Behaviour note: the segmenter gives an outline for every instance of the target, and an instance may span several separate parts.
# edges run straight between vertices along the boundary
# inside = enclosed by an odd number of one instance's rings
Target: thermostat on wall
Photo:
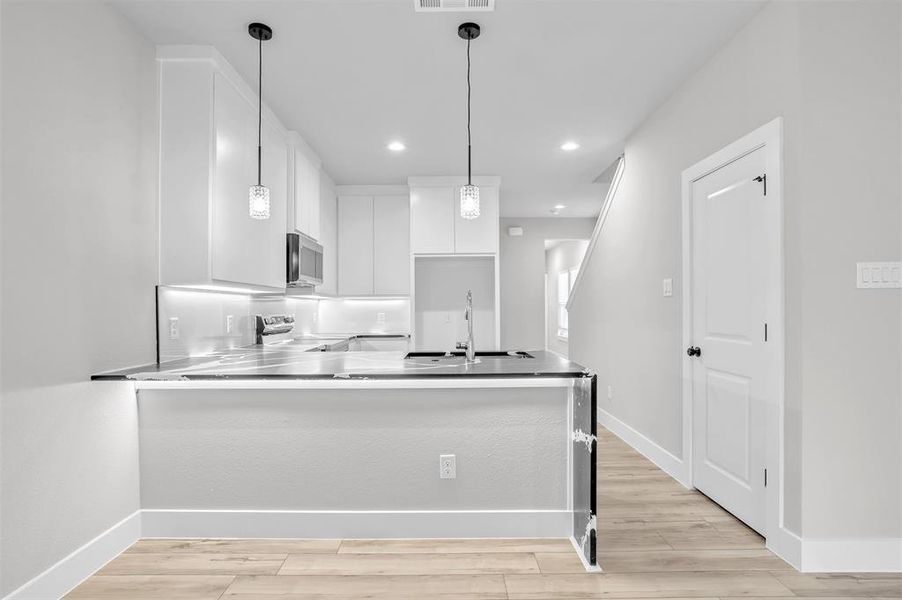
[[[508,228],[508,235],[511,237],[518,237],[523,236],[524,231],[522,227],[517,226],[513,226]]]

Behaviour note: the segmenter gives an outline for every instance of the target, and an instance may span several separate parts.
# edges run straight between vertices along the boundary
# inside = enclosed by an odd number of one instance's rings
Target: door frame
[[[693,329],[692,232],[692,195],[694,182],[728,164],[762,148],[765,152],[767,196],[772,200],[766,213],[768,254],[765,258],[769,280],[769,292],[766,297],[768,332],[768,343],[773,342],[770,367],[774,374],[768,404],[765,408],[765,466],[768,474],[765,492],[765,535],[768,548],[792,564],[798,566],[796,536],[784,528],[784,418],[785,366],[785,302],[783,162],[783,117],[778,117],[685,170],[682,175],[682,349],[692,345]],[[683,353],[682,358],[682,453],[687,484],[693,485],[693,421],[692,360]]]

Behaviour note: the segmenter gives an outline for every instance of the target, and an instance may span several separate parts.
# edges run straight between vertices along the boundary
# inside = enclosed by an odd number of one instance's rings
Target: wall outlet
[[[386,313],[382,312],[378,312],[380,313],[377,313],[377,325],[382,326],[384,326],[386,321]]]
[[[440,455],[440,479],[456,479],[456,456],[453,454],[448,454],[446,455]]]
[[[673,297],[673,278],[665,278],[662,283],[663,293],[663,297]]]
[[[607,387],[607,398],[609,401],[613,400],[613,388],[610,384]]]
[[[178,317],[170,317],[169,320],[169,340],[175,340],[179,339],[179,321]]]
[[[226,317],[225,326],[226,334],[231,334],[234,329],[234,315],[227,315]]]

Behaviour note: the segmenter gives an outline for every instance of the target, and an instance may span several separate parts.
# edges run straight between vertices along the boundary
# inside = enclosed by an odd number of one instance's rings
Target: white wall
[[[10,592],[139,508],[137,410],[131,385],[88,382],[93,372],[154,361],[154,284],[156,280],[156,89],[154,47],[107,6],[89,3],[2,3],[2,11],[2,275],[2,312],[0,318],[2,453],[0,488],[0,596]]]
[[[501,349],[537,350],[545,347],[544,319],[545,305],[544,295],[545,259],[545,248],[544,243],[546,239],[589,239],[595,224],[595,218],[556,218],[502,218],[500,222],[500,283],[501,305]],[[507,232],[509,226],[523,226],[524,232],[523,237],[510,237]],[[599,209],[602,202],[604,189],[599,187]]]
[[[547,280],[546,301],[547,348],[565,357],[569,356],[569,340],[558,337],[559,322],[558,311],[558,278],[561,273],[581,266],[588,244],[588,240],[581,240],[577,241],[562,241],[545,251],[545,260]]]
[[[477,351],[495,349],[495,262],[493,257],[463,257],[450,255],[446,257],[415,257],[415,298],[414,311],[415,342],[417,350],[453,350],[458,342],[467,341],[467,324],[465,317],[467,290],[472,290],[474,343]]]
[[[855,290],[855,261],[900,259],[900,5],[896,3],[778,2],[767,5],[758,16],[627,139],[625,175],[598,244],[584,266],[584,277],[571,309],[571,358],[598,371],[600,389],[613,386],[614,400],[600,399],[600,406],[676,456],[681,456],[681,426],[680,175],[685,168],[777,116],[784,116],[786,314],[787,334],[785,518],[787,527],[807,539],[902,537],[900,442],[900,294]],[[673,276],[675,296],[661,296],[661,279]]]
[[[442,389],[334,390],[140,390],[141,488],[143,509],[320,510],[566,510],[567,495],[567,390],[563,388],[511,388],[458,390]],[[456,454],[457,479],[439,479],[439,454]]]

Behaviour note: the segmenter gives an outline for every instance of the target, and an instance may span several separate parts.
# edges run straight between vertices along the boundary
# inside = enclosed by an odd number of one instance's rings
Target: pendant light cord
[[[258,182],[258,186],[262,185],[261,171],[262,169],[262,37],[258,41],[258,54],[259,58],[258,71]]]
[[[470,45],[471,39],[467,38],[467,127],[468,149],[468,185],[472,185],[472,158],[471,135],[471,93],[470,70]]]

